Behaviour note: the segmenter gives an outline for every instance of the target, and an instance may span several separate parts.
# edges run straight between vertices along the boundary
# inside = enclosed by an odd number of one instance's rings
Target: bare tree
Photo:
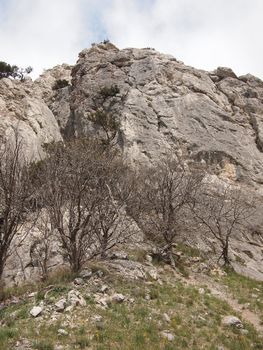
[[[15,249],[15,246],[20,244],[25,238],[32,226],[29,222],[32,218],[32,214],[29,221],[28,221],[31,211],[30,200],[35,190],[31,185],[29,178],[29,168],[22,154],[22,143],[16,135],[14,145],[2,145],[0,153],[0,279],[1,279],[6,262],[8,258]]]
[[[97,190],[97,198],[96,211],[94,219],[94,232],[96,239],[96,248],[93,253],[96,255],[98,254],[105,259],[107,251],[119,244],[123,244],[133,236],[135,232],[135,223],[132,218],[127,215],[127,203],[133,194],[134,187],[133,178],[133,172],[123,164],[122,159],[116,158],[111,160],[104,172],[100,174],[100,186]]]
[[[72,271],[77,272],[87,260],[99,255],[105,257],[106,251],[122,241],[127,236],[129,231],[123,217],[125,202],[125,196],[120,194],[125,185],[127,180],[121,160],[113,149],[107,150],[96,142],[84,140],[76,140],[66,145],[59,145],[49,151],[49,157],[44,162],[41,168],[40,175],[44,179],[43,192],[43,204],[46,208],[53,228],[58,234],[63,255],[70,264]]]
[[[182,160],[176,158],[172,155],[168,154],[157,166],[148,170],[141,181],[141,200],[139,204],[139,222],[143,229],[151,238],[156,240],[161,246],[162,255],[166,256],[173,267],[175,267],[175,263],[173,255],[173,244],[176,240],[180,231],[187,223],[188,207],[201,183],[203,175],[199,170],[192,171],[186,166]]]
[[[45,210],[41,210],[36,223],[36,227],[40,233],[36,236],[32,236],[32,243],[30,247],[30,256],[33,266],[38,266],[41,276],[41,280],[46,280],[48,276],[48,270],[52,247],[55,238],[53,234],[53,230],[50,221],[49,217]]]
[[[231,263],[229,256],[229,248],[232,238],[235,234],[239,236],[247,230],[248,219],[255,213],[255,207],[251,200],[243,195],[240,189],[227,185],[222,189],[215,189],[208,185],[203,186],[192,206],[192,210],[198,223],[200,224],[200,229],[204,229],[204,235],[211,235],[218,241],[220,248],[220,254],[218,259],[218,263],[222,258],[225,265],[230,265]]]

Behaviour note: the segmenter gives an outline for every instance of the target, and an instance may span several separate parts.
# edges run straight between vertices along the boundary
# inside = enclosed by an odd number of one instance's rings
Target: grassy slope
[[[88,288],[84,286],[81,291],[86,298],[88,305],[84,308],[77,308],[69,314],[65,312],[60,315],[57,321],[51,322],[49,313],[41,319],[34,319],[29,315],[29,311],[34,304],[42,299],[44,294],[40,291],[36,296],[36,300],[27,299],[20,304],[9,306],[0,312],[0,318],[4,324],[0,330],[0,349],[4,350],[13,349],[17,340],[25,338],[31,341],[33,349],[44,350],[53,350],[57,344],[63,345],[64,349],[95,349],[100,350],[125,349],[129,350],[144,349],[148,350],[171,349],[202,349],[217,350],[220,345],[225,349],[234,350],[263,349],[262,341],[251,325],[245,324],[248,333],[244,335],[238,329],[221,326],[221,319],[223,315],[235,314],[228,304],[215,298],[207,292],[201,295],[195,287],[185,285],[181,282],[174,280],[174,285],[166,284],[161,285],[155,281],[141,282],[128,282],[112,275],[106,275],[103,281],[116,291],[134,299],[133,303],[114,304],[104,310],[96,304]],[[242,279],[230,273],[220,281],[228,285],[241,296],[246,295],[248,289],[258,288],[259,284],[255,282],[243,289],[239,288]],[[72,288],[67,281],[60,281],[48,296],[44,303],[52,305],[57,300],[66,295],[67,291]],[[167,330],[175,336],[174,342],[168,341],[160,335],[162,330]],[[92,322],[92,315],[101,315],[104,321],[97,323]],[[65,336],[58,336],[57,332],[60,327],[69,333]],[[163,313],[169,314],[170,322],[164,321]],[[145,299],[146,294],[150,296],[150,300]]]

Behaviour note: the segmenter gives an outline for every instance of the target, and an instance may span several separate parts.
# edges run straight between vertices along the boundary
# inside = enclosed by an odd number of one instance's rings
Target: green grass
[[[104,310],[98,307],[93,300],[84,307],[77,308],[70,314],[64,312],[56,322],[50,324],[50,315],[41,320],[30,317],[28,312],[34,301],[21,305],[10,306],[0,312],[0,316],[4,323],[0,333],[0,349],[7,350],[14,349],[14,343],[21,337],[27,339],[33,344],[33,348],[37,350],[53,350],[56,345],[69,346],[69,349],[85,349],[92,348],[98,350],[107,350],[111,349],[118,350],[174,350],[193,349],[217,350],[220,345],[227,350],[234,350],[263,349],[262,341],[252,326],[244,323],[245,327],[249,333],[243,336],[238,329],[221,326],[221,320],[223,316],[235,313],[226,302],[221,301],[208,293],[201,294],[193,287],[185,285],[181,282],[175,280],[175,287],[167,284],[160,285],[155,280],[148,283],[124,280],[119,276],[114,276],[109,274],[103,277],[103,283],[109,284],[112,289],[119,293],[123,293],[129,299],[133,298],[134,302],[127,301],[121,304],[113,304]],[[67,293],[67,285],[60,284],[53,289],[55,298]],[[174,335],[174,341],[170,342],[160,334],[165,329]],[[91,320],[93,315],[101,315],[103,322],[99,325]],[[63,328],[68,332],[69,336],[58,336],[58,328]],[[73,326],[63,324],[68,314]],[[87,287],[81,287],[82,295],[88,294]],[[164,313],[169,314],[170,322],[164,319]],[[150,299],[146,300],[144,295],[149,295]],[[229,275],[224,278],[229,278],[233,282]],[[254,283],[250,287],[254,289]]]
[[[221,277],[221,282],[226,285],[227,285],[230,290],[234,296],[239,302],[241,304],[249,304],[248,307],[251,311],[258,313],[263,323],[263,282],[260,282],[241,275],[232,270],[228,271],[226,276]]]
[[[38,341],[33,343],[33,349],[40,350],[54,350],[54,346],[51,342],[47,341]]]

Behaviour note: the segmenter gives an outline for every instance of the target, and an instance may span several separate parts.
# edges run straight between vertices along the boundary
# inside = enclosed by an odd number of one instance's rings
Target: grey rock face
[[[52,113],[43,100],[36,96],[33,91],[32,84],[30,80],[23,83],[5,78],[0,80],[0,137],[3,142],[7,140],[12,141],[15,137],[15,132],[22,141],[24,155],[29,161],[41,158],[44,154],[43,147],[44,143],[49,143],[53,141],[58,141],[62,140],[59,128],[57,122]]]
[[[98,129],[89,120],[89,115],[95,112],[98,106],[108,109],[120,120],[121,126],[117,141],[124,152],[124,156],[132,162],[142,164],[152,162],[158,159],[170,148],[174,148],[181,154],[206,163],[220,164],[217,173],[232,180],[263,183],[263,155],[263,81],[250,75],[238,78],[231,69],[220,67],[212,73],[187,66],[170,56],[161,54],[151,49],[131,49],[119,50],[111,44],[100,44],[81,52],[77,64],[72,70],[72,90],[69,97],[70,109],[69,119],[66,123],[71,129],[71,134],[80,135],[89,135]],[[117,85],[120,92],[101,100],[100,95],[101,89]]]

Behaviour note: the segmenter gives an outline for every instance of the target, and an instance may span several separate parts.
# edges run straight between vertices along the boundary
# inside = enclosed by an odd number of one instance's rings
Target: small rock
[[[92,321],[95,322],[102,322],[103,319],[101,315],[93,315],[92,317]]]
[[[68,301],[70,302],[71,306],[86,306],[86,302],[82,295],[78,292],[80,291],[72,290],[68,292]]]
[[[103,307],[105,307],[105,309],[108,305],[108,299],[106,298],[100,298],[96,297],[95,300],[95,302]]]
[[[63,336],[67,336],[68,334],[68,332],[66,330],[62,329],[58,329],[58,334]]]
[[[100,278],[102,278],[104,276],[104,272],[101,270],[97,270],[96,272],[96,276]]]
[[[34,317],[35,317],[39,316],[42,312],[43,311],[43,307],[37,306],[33,307],[30,311],[30,315]]]
[[[157,279],[158,281],[158,274],[156,270],[150,270],[148,273],[151,278],[156,281]]]
[[[170,316],[169,318],[168,314],[164,313],[163,316],[164,321],[168,323],[172,322],[171,321]]]
[[[150,263],[152,263],[153,259],[151,255],[147,254],[145,257],[146,261]]]
[[[167,331],[163,331],[162,330],[161,335],[169,341],[173,341],[175,338],[175,336],[171,333]]]
[[[196,263],[201,261],[201,257],[192,257],[191,260],[191,262]]]
[[[198,290],[199,294],[204,295],[205,293],[205,289],[203,288],[199,288]]]
[[[74,280],[74,284],[79,285],[84,285],[85,284],[85,280],[84,282],[83,278],[75,278]]]
[[[240,333],[243,335],[246,335],[250,332],[246,329],[240,329]]]
[[[234,326],[238,328],[243,328],[243,325],[240,319],[235,316],[229,315],[231,316],[225,316],[222,320],[222,324],[225,326]]]
[[[112,302],[119,303],[120,303],[124,302],[126,298],[125,297],[124,295],[117,293],[115,294],[111,297]]]
[[[79,274],[80,277],[85,280],[90,279],[92,275],[92,271],[88,269],[84,269],[86,270],[82,270]]]
[[[32,298],[36,296],[37,293],[35,292],[31,292],[33,293],[28,294],[28,298]]]
[[[109,289],[110,288],[106,285],[102,285],[100,289],[100,292],[103,293],[107,292]]]
[[[128,260],[128,255],[124,252],[114,252],[108,257],[111,259],[126,260]]]
[[[105,323],[102,321],[97,321],[96,324],[96,328],[99,330],[104,330],[105,328]]]
[[[63,297],[63,299],[61,299],[57,302],[55,304],[55,308],[57,312],[61,312],[64,311],[64,310],[66,306],[66,301]]]

